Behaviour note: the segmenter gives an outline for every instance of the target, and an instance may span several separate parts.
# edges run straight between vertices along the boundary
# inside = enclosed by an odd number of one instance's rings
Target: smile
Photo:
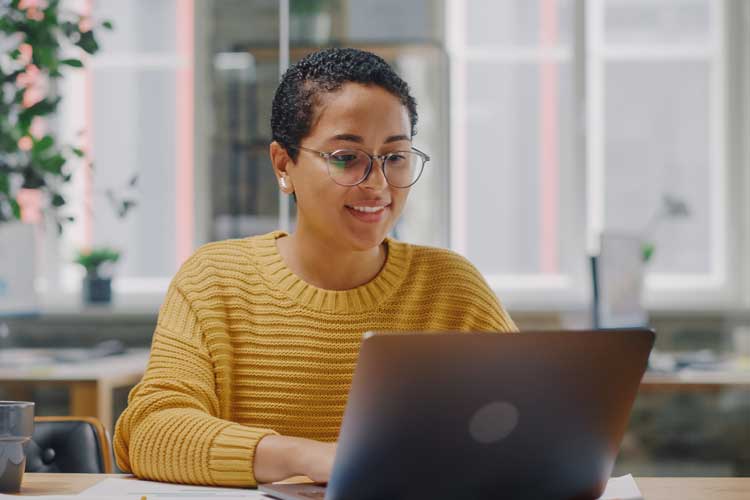
[[[382,211],[387,207],[385,206],[377,206],[373,207],[365,206],[346,206],[349,208],[355,210],[359,212],[368,213],[376,213]]]

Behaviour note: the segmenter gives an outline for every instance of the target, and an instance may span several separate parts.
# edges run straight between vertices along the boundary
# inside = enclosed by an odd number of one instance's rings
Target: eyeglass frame
[[[375,159],[380,160],[380,166],[383,171],[383,175],[388,185],[400,189],[404,189],[412,187],[421,177],[425,166],[431,159],[429,155],[415,147],[411,147],[409,151],[403,150],[395,151],[380,155],[372,155],[362,149],[356,148],[342,148],[329,152],[323,152],[298,145],[291,145],[286,148],[313,153],[326,160],[329,177],[337,184],[346,187],[351,187],[356,186],[365,182],[372,172],[373,166]],[[330,157],[341,151],[357,151],[366,155],[369,159],[369,163],[364,175],[360,180],[353,184],[341,184],[337,182],[331,173]],[[398,186],[391,184],[385,172],[385,160],[390,156],[400,152],[406,152],[415,153],[423,160],[419,174],[414,181],[405,186]]]

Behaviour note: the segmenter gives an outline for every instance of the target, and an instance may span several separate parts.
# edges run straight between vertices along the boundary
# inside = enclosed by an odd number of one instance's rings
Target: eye
[[[387,156],[387,162],[392,166],[401,166],[405,164],[408,160],[406,154],[402,153],[394,153]]]
[[[334,166],[338,168],[345,168],[352,165],[356,163],[358,159],[358,155],[354,152],[343,151],[339,152],[334,152],[329,158],[329,162]]]

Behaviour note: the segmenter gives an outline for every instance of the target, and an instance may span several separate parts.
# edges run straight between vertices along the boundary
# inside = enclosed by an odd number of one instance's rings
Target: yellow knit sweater
[[[291,272],[277,251],[276,240],[285,233],[275,232],[261,236],[213,243],[203,246],[184,264],[172,282],[160,311],[152,343],[150,360],[142,381],[130,392],[128,407],[117,422],[114,445],[118,466],[142,478],[160,481],[229,486],[254,486],[253,454],[259,440],[270,432],[334,442],[337,438],[363,333],[370,330],[401,331],[513,331],[517,329],[479,273],[467,260],[449,251],[387,240],[388,250],[386,263],[374,280],[353,290],[331,291],[310,286]]]

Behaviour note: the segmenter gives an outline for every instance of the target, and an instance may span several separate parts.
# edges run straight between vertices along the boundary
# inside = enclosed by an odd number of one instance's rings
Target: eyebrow
[[[339,134],[334,136],[329,140],[341,140],[359,143],[363,143],[364,139],[360,136],[352,134]],[[401,134],[388,137],[385,141],[387,143],[402,141],[410,141],[411,139],[405,135]]]

